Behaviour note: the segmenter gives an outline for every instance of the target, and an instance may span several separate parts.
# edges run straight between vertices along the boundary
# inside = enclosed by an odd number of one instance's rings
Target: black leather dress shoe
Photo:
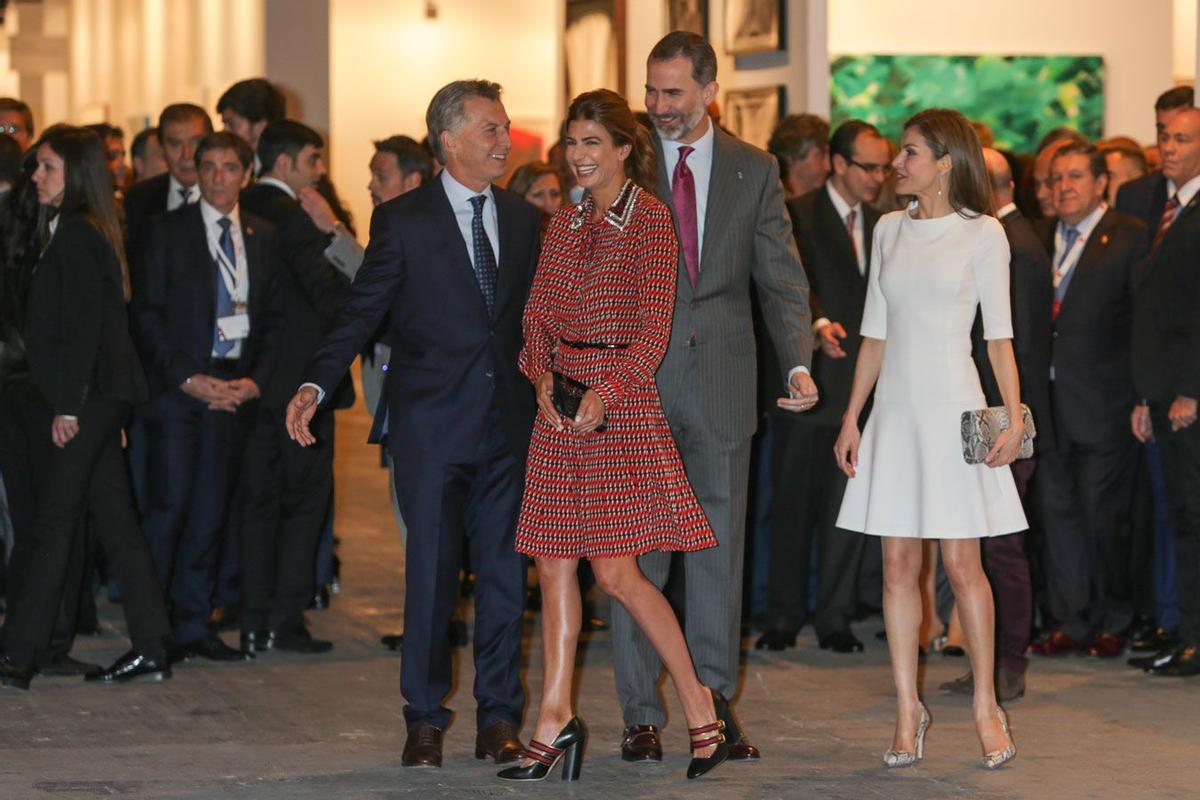
[[[61,655],[37,667],[37,674],[46,677],[80,677],[101,669],[100,665],[77,660],[68,655]]]
[[[172,677],[171,667],[166,657],[158,658],[147,657],[130,650],[122,656],[107,669],[98,668],[84,676],[84,682],[122,683],[140,679],[154,681],[162,681]]]
[[[477,732],[475,751],[475,758],[483,760],[490,758],[497,764],[503,764],[517,761],[524,751],[524,747],[518,738],[515,726],[505,721],[497,721]]]
[[[402,650],[404,637],[403,634],[389,634],[381,637],[380,642],[391,651],[395,652],[396,651]]]
[[[1151,672],[1165,664],[1173,658],[1175,652],[1173,648],[1166,648],[1150,655],[1137,656],[1127,659],[1127,664],[1132,667],[1143,670],[1146,672]]]
[[[819,637],[819,645],[821,649],[830,649],[838,653],[863,652],[864,647],[862,642],[848,630],[841,630]]]
[[[293,629],[276,631],[273,635],[273,649],[281,651],[293,652],[305,654],[316,654],[328,652],[333,649],[333,643],[327,640],[315,639],[307,629],[302,625]]]
[[[736,741],[730,743],[728,761],[751,761],[761,759],[761,755],[757,747],[750,743],[748,739],[744,735],[740,735]]]
[[[16,665],[7,658],[0,660],[0,687],[28,690],[34,673],[33,668],[23,668]]]
[[[275,646],[275,638],[273,632],[265,630],[260,630],[242,631],[240,638],[240,648],[243,653],[252,653],[270,651]]]
[[[1163,628],[1156,627],[1134,631],[1130,640],[1130,649],[1135,652],[1152,653],[1167,649],[1174,649],[1178,643],[1178,637],[1176,631],[1168,631]]]
[[[180,648],[186,657],[201,657],[209,660],[229,662],[236,661],[251,660],[255,657],[253,653],[241,651],[230,647],[223,642],[215,632],[211,632],[203,638],[182,644]]]
[[[419,723],[409,730],[405,745],[403,750],[401,764],[405,767],[435,767],[440,768],[442,764],[443,731],[429,723]]]
[[[1194,645],[1177,649],[1169,660],[1161,665],[1154,668],[1151,674],[1176,677],[1189,677],[1200,675],[1200,648]]]
[[[780,629],[768,629],[760,636],[755,645],[755,649],[766,649],[772,651],[781,651],[796,646],[796,633],[792,631],[788,631]]]
[[[662,761],[663,753],[657,725],[633,725],[625,729],[621,745],[621,759],[628,762],[655,761]]]

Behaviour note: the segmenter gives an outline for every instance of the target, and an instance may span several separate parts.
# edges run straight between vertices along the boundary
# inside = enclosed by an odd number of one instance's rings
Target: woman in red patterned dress
[[[690,551],[716,546],[716,539],[688,482],[660,403],[654,378],[670,337],[678,262],[676,238],[669,210],[650,191],[657,177],[654,149],[622,97],[603,89],[578,96],[568,110],[565,142],[570,165],[587,194],[581,203],[562,209],[550,222],[524,318],[525,347],[520,356],[520,369],[535,385],[539,409],[528,458],[525,490],[517,531],[517,550],[535,558],[542,592],[544,684],[536,728],[521,765],[501,771],[500,778],[539,781],[563,758],[565,780],[579,776],[585,733],[572,708],[571,693],[582,603],[575,574],[579,558],[589,558],[599,586],[626,607],[655,647],[675,684],[688,722],[693,754],[687,777],[698,777],[724,760],[738,733],[725,699],[699,682],[679,624],[663,594],[641,574],[635,556],[653,550]],[[555,373],[587,387],[572,418],[561,415],[554,402]]]

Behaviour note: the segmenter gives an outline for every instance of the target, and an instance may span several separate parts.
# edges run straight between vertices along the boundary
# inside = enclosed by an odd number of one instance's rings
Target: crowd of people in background
[[[333,523],[335,411],[356,403],[353,382],[343,375],[320,386],[311,447],[296,447],[284,422],[287,409],[368,254],[327,173],[324,137],[287,113],[284,94],[266,79],[234,83],[211,112],[193,103],[172,103],[130,141],[115,124],[36,126],[26,103],[0,97],[0,461],[5,619],[0,685],[28,689],[35,676],[81,676],[92,683],[165,678],[188,657],[243,662],[274,650],[320,656],[336,644],[311,635],[304,612],[327,605],[339,581]],[[997,617],[996,697],[1010,702],[1024,695],[1030,657],[1128,658],[1129,665],[1155,675],[1196,676],[1200,641],[1200,326],[1195,322],[1200,258],[1200,115],[1189,86],[1163,92],[1153,105],[1157,140],[1148,146],[1124,135],[1092,141],[1068,127],[1049,130],[1033,153],[1013,153],[977,122],[992,202],[1010,246],[1011,312],[1021,395],[1036,423],[1035,455],[1012,465],[1030,530],[982,541]],[[739,622],[755,632],[755,648],[779,651],[797,646],[800,630],[812,623],[818,647],[851,657],[868,647],[850,627],[884,606],[881,548],[836,524],[847,479],[831,455],[849,405],[879,218],[908,204],[895,184],[899,144],[868,122],[794,114],[780,120],[768,143],[791,228],[776,245],[797,252],[811,290],[812,375],[821,397],[804,415],[775,404],[795,351],[782,331],[771,275],[755,274],[758,371],[757,433],[744,457],[751,474],[749,495],[723,510],[745,518],[745,606]],[[438,141],[415,131],[375,141],[367,189],[376,208],[432,183],[447,160]],[[558,141],[541,161],[508,165],[499,180],[536,210],[542,235],[586,194]],[[921,654],[964,655],[969,644],[937,549],[924,543]],[[661,758],[654,655],[644,644],[625,667],[626,760]],[[132,649],[109,666],[72,658],[74,637],[96,631],[95,593],[102,580],[125,612]],[[423,343],[391,340],[385,323],[361,347],[363,393],[370,413],[386,403],[388,368]],[[711,575],[657,562],[667,596],[689,621],[714,618]],[[584,629],[637,636],[625,611],[601,620],[586,599],[595,579],[581,560]],[[385,450],[382,463],[397,474],[391,501],[402,536],[412,507],[394,489],[423,479]],[[988,364],[982,322],[976,324],[974,355],[990,405],[999,405],[1001,390]],[[411,570],[407,606],[451,591]],[[470,641],[460,611],[445,630],[443,648]],[[731,662],[699,677],[736,675],[737,648],[710,657]],[[972,695],[976,678],[969,669],[942,691]],[[452,565],[471,587],[473,552],[463,551]],[[742,595],[742,551],[723,590]],[[702,454],[679,444],[693,485]],[[741,740],[737,756],[757,759],[757,749]],[[383,643],[403,650],[404,634]],[[218,634],[237,631],[236,647]]]

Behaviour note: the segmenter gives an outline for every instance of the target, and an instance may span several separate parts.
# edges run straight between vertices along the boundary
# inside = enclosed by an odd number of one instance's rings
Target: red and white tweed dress
[[[670,340],[677,271],[677,244],[669,210],[655,197],[628,181],[602,220],[591,223],[592,198],[556,213],[547,231],[523,321],[524,348],[519,357],[520,370],[534,383],[549,368],[590,386],[604,402],[608,427],[604,431],[579,434],[568,428],[558,432],[539,412],[529,448],[524,495],[516,532],[516,550],[533,557],[596,558],[636,555],[655,550],[690,551],[712,547],[718,543],[689,483],[663,411],[653,378]],[[624,349],[573,348],[563,341],[629,345]]]

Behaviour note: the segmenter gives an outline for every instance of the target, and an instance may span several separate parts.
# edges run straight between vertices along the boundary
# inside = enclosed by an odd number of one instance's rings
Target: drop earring
[[[943,193],[943,188],[942,190],[944,174],[940,174],[938,177],[938,187],[937,196],[941,197]]]

